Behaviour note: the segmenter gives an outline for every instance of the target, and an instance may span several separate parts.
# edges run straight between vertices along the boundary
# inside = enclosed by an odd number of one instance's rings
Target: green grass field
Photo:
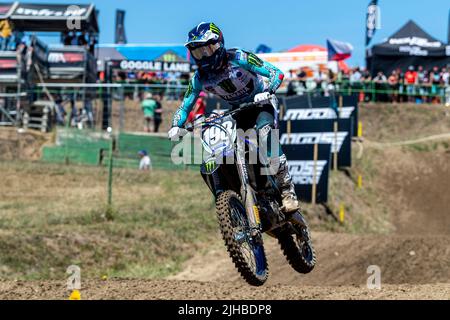
[[[109,221],[105,216],[106,209],[107,171],[102,168],[23,162],[0,162],[2,181],[0,185],[0,277],[25,279],[60,278],[70,264],[79,265],[85,277],[113,276],[140,277],[161,277],[177,271],[181,263],[203,245],[218,238],[216,220],[211,196],[198,173],[189,171],[141,173],[135,170],[115,169],[113,197],[114,204],[113,219]]]

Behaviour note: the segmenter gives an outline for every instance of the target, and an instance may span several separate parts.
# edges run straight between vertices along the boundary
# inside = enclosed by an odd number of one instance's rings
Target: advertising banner
[[[3,80],[7,81],[17,77],[18,67],[17,57],[15,52],[0,52],[0,81]]]
[[[123,60],[121,61],[113,61],[113,68],[118,69],[125,71],[136,71],[159,72],[172,72],[189,73],[191,70],[191,64],[188,62],[178,62],[150,61]]]
[[[357,137],[359,114],[358,97],[355,93],[354,95],[342,96],[342,107],[338,108],[340,97],[336,97],[336,101],[331,101],[330,97],[313,97],[306,95],[291,97],[283,99],[283,104],[285,107],[285,111],[282,119],[286,121],[291,120],[307,120],[330,119],[336,119],[336,111],[330,107],[334,104],[339,112],[339,118],[347,119],[352,118],[353,120],[353,125],[352,136]]]
[[[316,183],[316,203],[326,203],[328,199],[328,194],[329,174],[331,158],[331,144],[318,144],[317,161],[314,161],[314,145],[289,145],[285,146],[284,150],[289,161],[289,171],[295,186],[296,194],[302,202],[312,203],[312,200],[314,180]]]
[[[280,142],[284,151],[286,146],[296,145],[323,144],[332,144],[331,151],[333,155],[337,152],[337,164],[339,168],[346,167],[351,167],[352,163],[351,150],[352,145],[351,140],[353,129],[353,119],[349,118],[350,119],[337,119],[337,132],[334,131],[334,124],[336,120],[329,119],[315,120],[280,121]]]

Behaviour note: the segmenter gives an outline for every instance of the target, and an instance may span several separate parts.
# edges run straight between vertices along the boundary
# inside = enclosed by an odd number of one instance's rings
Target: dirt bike
[[[263,103],[246,103],[233,110],[221,114],[213,112],[208,119],[194,125],[188,125],[185,129],[191,132],[195,131],[199,132],[203,148],[209,157],[201,166],[201,173],[204,180],[215,197],[217,215],[223,239],[231,258],[240,274],[250,285],[259,286],[264,284],[268,278],[268,265],[265,253],[262,234],[265,233],[277,239],[288,262],[298,273],[308,273],[312,271],[316,263],[315,252],[313,248],[307,223],[300,211],[288,214],[281,211],[282,203],[281,193],[273,176],[258,174],[262,164],[249,164],[247,156],[251,149],[256,147],[247,139],[240,139],[237,135],[237,123],[233,116],[244,110],[260,106]],[[274,94],[266,103],[270,103],[276,110],[279,106]]]

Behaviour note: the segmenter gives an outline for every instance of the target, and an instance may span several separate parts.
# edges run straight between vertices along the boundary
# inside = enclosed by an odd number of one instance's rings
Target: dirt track
[[[450,236],[363,236],[327,233],[315,233],[314,238],[319,261],[316,269],[309,275],[298,275],[288,266],[275,241],[266,241],[271,273],[270,281],[264,287],[256,288],[248,286],[239,277],[222,246],[213,249],[197,256],[186,263],[187,269],[176,276],[166,280],[109,279],[105,281],[97,280],[82,280],[82,299],[450,299]],[[27,282],[23,281],[0,281],[0,299],[67,299],[69,293],[66,289],[64,281]],[[377,264],[381,269],[382,290],[369,290],[366,286],[368,265]]]
[[[152,299],[175,300],[218,299],[235,300],[242,299],[273,300],[339,299],[450,299],[449,286],[445,284],[425,285],[401,285],[397,286],[389,285],[383,286],[381,290],[369,290],[363,287],[353,286],[326,287],[304,286],[300,287],[290,286],[267,286],[255,288],[240,284],[230,283],[209,283],[194,281],[137,280],[123,280],[91,281],[85,281],[81,290],[81,299]],[[28,282],[0,282],[0,299],[67,299],[70,293],[61,282]]]

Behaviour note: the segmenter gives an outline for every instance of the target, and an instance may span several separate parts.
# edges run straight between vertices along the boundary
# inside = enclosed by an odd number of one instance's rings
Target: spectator
[[[289,82],[288,82],[286,95],[289,96],[293,96],[297,94],[296,88],[295,85],[295,80],[291,78]]]
[[[406,93],[408,97],[408,101],[410,102],[414,102],[416,91],[416,86],[418,83],[418,75],[414,68],[414,66],[409,66],[408,70],[405,74],[404,79],[406,87]]]
[[[8,49],[9,43],[11,39],[12,33],[12,29],[8,20],[0,20],[0,50],[4,51]]]
[[[69,46],[72,45],[73,39],[74,41],[75,36],[73,32],[69,32],[68,34],[67,31],[64,35],[64,44],[65,46]]]
[[[360,90],[362,89],[362,85],[361,81],[362,79],[362,75],[358,66],[354,70],[350,70],[350,75],[349,80],[351,88],[355,90]]]
[[[155,110],[157,106],[157,102],[153,99],[152,94],[148,92],[144,94],[144,99],[141,104],[141,107],[144,113],[145,124],[144,125],[144,131],[147,132],[154,132],[154,126]]]
[[[387,83],[387,79],[383,72],[379,71],[373,81],[375,84],[376,96],[376,100],[384,102],[388,101],[387,100],[386,88]]]
[[[423,66],[419,66],[417,70],[417,74],[418,80],[417,80],[419,88],[418,86],[418,90],[419,94],[421,97],[422,101],[424,101],[425,102],[427,98],[427,94],[426,87],[425,87],[428,82],[428,76],[427,72],[423,69]]]
[[[450,107],[450,67],[448,67],[442,69],[442,76],[441,76],[443,83],[444,88],[445,104],[448,107]]]
[[[399,102],[404,102],[405,85],[404,84],[405,82],[404,77],[404,73],[399,67],[396,71],[398,75],[398,90],[399,98],[398,96]]]
[[[87,46],[88,44],[88,42],[86,38],[86,32],[83,31],[83,32],[78,35],[77,40],[77,45],[80,46]]]
[[[398,102],[398,98],[399,82],[399,78],[396,70],[393,70],[387,81],[388,81],[389,88],[390,92],[390,98],[391,102]]]
[[[297,78],[300,84],[305,91],[307,87],[306,84],[306,83],[308,76],[306,72],[305,68],[301,68],[299,73],[297,74]]]
[[[20,46],[23,43],[25,35],[24,34],[22,31],[14,31],[14,41],[12,50],[16,51]]]
[[[206,104],[205,100],[206,96],[207,96],[205,92],[202,91],[200,94],[198,99],[197,100],[193,110],[190,113],[188,117],[188,122],[193,122],[198,118],[204,115],[206,111]]]
[[[440,93],[441,77],[441,73],[439,72],[439,68],[436,66],[434,66],[430,75],[431,94],[431,98],[433,103],[439,103],[441,99],[440,100],[441,91]]]
[[[155,99],[157,106],[156,104],[154,119],[154,132],[158,132],[159,130],[160,125],[162,121],[162,103],[161,105],[162,96],[160,95],[156,95],[155,98],[157,99]]]
[[[59,97],[58,96],[55,100],[55,101],[56,121],[58,126],[59,125],[64,126],[65,124],[66,112],[64,108],[62,99]]]
[[[152,170],[152,164],[151,159],[146,150],[141,150],[138,152],[139,158],[140,156],[139,170],[144,171],[148,171]]]
[[[372,80],[376,83],[382,84],[387,82],[387,78],[386,77],[382,71],[378,72],[376,77]]]

